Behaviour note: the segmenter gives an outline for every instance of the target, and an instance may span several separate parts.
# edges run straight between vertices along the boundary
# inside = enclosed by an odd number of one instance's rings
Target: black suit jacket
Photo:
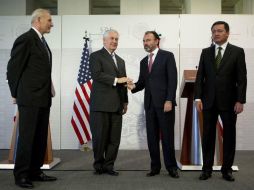
[[[215,46],[210,47],[203,49],[201,55],[195,85],[195,99],[201,99],[203,103],[203,108],[208,109],[212,107],[215,102],[218,109],[222,110],[226,110],[233,109],[236,102],[245,103],[246,101],[247,75],[246,67],[244,50],[242,48],[232,45],[228,43],[226,48],[222,59],[218,69],[216,69],[215,64]]]
[[[115,78],[126,77],[126,73],[125,64],[124,60],[119,57],[116,53],[115,55],[117,62],[117,68],[111,56],[105,48],[102,49],[92,53],[90,56],[90,65],[91,73],[93,81],[90,98],[90,109],[91,111],[114,112],[118,112],[116,111],[122,112],[123,104],[128,102],[127,89],[124,85],[117,84],[116,86],[113,85]]]
[[[17,105],[35,106],[42,107],[47,107],[51,106],[51,56],[51,52],[49,48],[50,58],[46,49],[38,35],[32,28],[29,31],[25,33],[18,37],[14,43],[13,47],[11,51],[11,57],[8,63],[7,70],[7,77],[12,97],[17,98]]]
[[[159,49],[158,53],[154,60],[150,74],[148,68],[148,56],[142,59],[140,63],[140,72],[138,81],[135,84],[136,88],[132,90],[133,93],[137,92],[145,88],[144,104],[146,110],[150,105],[151,99],[154,106],[158,108],[163,108],[165,101],[172,101],[173,105],[176,105],[176,99],[175,101],[176,96],[177,80],[177,70],[175,60],[173,53],[163,50]]]

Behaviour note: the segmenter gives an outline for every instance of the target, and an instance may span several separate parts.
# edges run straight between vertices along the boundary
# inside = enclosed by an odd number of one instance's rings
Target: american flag
[[[77,85],[75,91],[74,103],[73,108],[73,113],[71,121],[71,123],[78,138],[80,145],[82,145],[90,141],[91,139],[91,134],[89,121],[90,115],[89,111],[90,99],[90,91],[92,86],[91,71],[90,73],[89,62],[89,56],[88,39],[85,39],[84,47],[83,50],[81,58],[81,62],[78,75],[77,81]]]

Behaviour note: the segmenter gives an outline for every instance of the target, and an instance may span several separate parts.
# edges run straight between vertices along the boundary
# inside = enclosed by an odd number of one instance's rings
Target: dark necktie
[[[50,53],[48,48],[47,43],[43,35],[41,39],[44,46],[47,52],[49,58],[50,60]]]
[[[148,64],[149,74],[151,71],[153,63],[153,59],[152,58],[154,54],[152,53],[150,53],[149,58],[149,62]]]
[[[218,47],[218,51],[217,55],[215,59],[215,64],[217,69],[218,69],[222,58],[222,54],[221,53],[222,47]]]

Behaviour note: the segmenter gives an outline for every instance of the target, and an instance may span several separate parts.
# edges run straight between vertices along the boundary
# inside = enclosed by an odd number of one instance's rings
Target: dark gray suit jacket
[[[47,107],[51,106],[51,70],[52,66],[51,59],[51,52],[49,48],[50,58],[46,49],[38,35],[32,28],[29,31],[25,33],[18,37],[14,43],[13,47],[11,51],[11,57],[8,63],[7,70],[7,77],[12,97],[17,98],[17,105],[35,106],[42,107]]]
[[[203,103],[203,108],[207,109],[211,108],[214,104],[221,110],[232,110],[236,102],[245,103],[246,101],[247,75],[246,67],[244,50],[241,48],[228,43],[226,48],[222,59],[218,69],[216,69],[215,64],[215,45],[202,50],[195,85],[195,99],[201,99]]]
[[[113,112],[122,112],[123,108],[123,104],[128,102],[127,89],[124,85],[117,84],[116,86],[113,85],[115,78],[126,77],[126,73],[125,64],[124,60],[117,55],[115,55],[117,62],[117,68],[111,56],[105,48],[103,48],[95,52],[91,53],[90,58],[90,65],[91,73],[93,81],[90,98],[90,111]]]

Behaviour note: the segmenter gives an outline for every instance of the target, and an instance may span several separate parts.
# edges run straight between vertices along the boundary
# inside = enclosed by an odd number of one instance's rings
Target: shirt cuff
[[[118,78],[115,78],[113,85],[114,86],[116,86]]]

